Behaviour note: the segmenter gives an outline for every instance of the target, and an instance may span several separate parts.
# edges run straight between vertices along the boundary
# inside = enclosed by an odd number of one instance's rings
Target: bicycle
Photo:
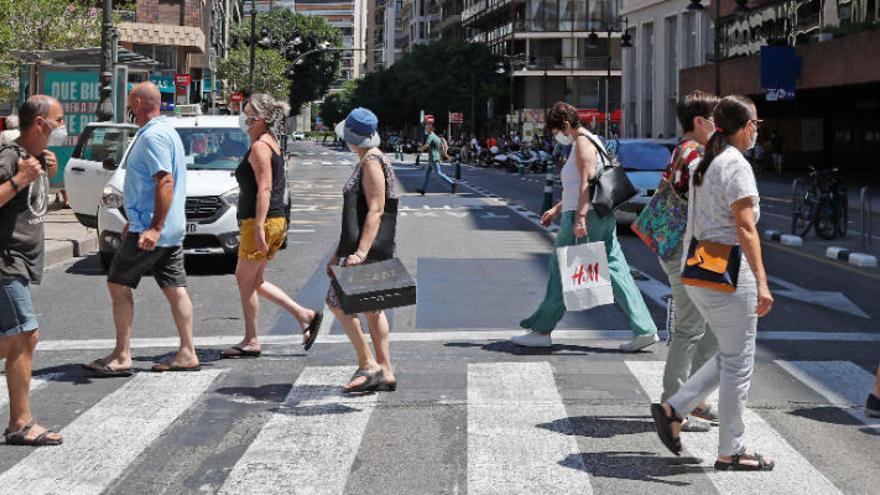
[[[847,233],[848,221],[848,204],[847,193],[844,187],[840,176],[839,169],[819,170],[811,166],[807,185],[802,184],[794,190],[793,198],[792,233],[803,237],[807,235],[811,228],[815,228],[817,236],[825,240],[832,240],[839,236],[845,237]]]

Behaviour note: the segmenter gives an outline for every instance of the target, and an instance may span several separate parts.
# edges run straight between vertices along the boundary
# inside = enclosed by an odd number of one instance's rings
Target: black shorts
[[[138,248],[139,233],[127,232],[119,249],[114,256],[108,272],[108,282],[129,287],[133,289],[137,287],[142,277],[150,271],[160,288],[186,287],[186,277],[183,250],[181,246],[167,247],[157,247],[152,251],[145,251]]]

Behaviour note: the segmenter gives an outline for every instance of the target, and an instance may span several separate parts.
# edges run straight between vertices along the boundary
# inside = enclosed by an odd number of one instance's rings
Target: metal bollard
[[[525,169],[525,163],[521,161],[520,161],[518,165],[519,175],[520,177],[524,177]]]
[[[791,234],[796,236],[796,231],[794,217],[797,212],[796,209],[799,202],[804,200],[804,198],[798,198],[798,189],[802,182],[802,178],[797,178],[793,180],[791,193],[792,197],[792,217]]]
[[[553,207],[553,192],[554,174],[554,170],[550,163],[546,163],[545,166],[546,171],[542,207],[542,214]]]
[[[872,245],[872,218],[873,214],[872,209],[872,195],[870,187],[863,187],[860,192],[861,219],[862,243],[862,248],[866,249]]]

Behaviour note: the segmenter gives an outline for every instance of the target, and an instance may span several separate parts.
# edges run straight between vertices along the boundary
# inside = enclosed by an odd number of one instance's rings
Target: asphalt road
[[[764,250],[777,301],[773,314],[761,321],[758,357],[746,421],[749,447],[779,460],[775,473],[720,475],[711,470],[718,431],[684,437],[685,455],[673,458],[656,439],[647,405],[657,396],[666,346],[633,355],[615,350],[628,333],[626,320],[614,306],[565,315],[550,351],[521,350],[505,341],[542,298],[551,246],[549,234],[533,225],[534,213],[541,205],[542,176],[519,177],[498,171],[464,168],[465,186],[453,197],[435,178],[425,198],[413,193],[423,174],[406,163],[396,169],[400,188],[399,255],[419,281],[419,305],[389,312],[399,391],[356,398],[341,398],[338,388],[355,369],[354,353],[338,325],[329,318],[314,349],[307,356],[297,344],[292,318],[264,302],[260,322],[265,354],[258,360],[219,361],[219,350],[237,340],[243,330],[235,280],[217,260],[188,258],[189,290],[195,304],[197,345],[205,367],[198,373],[156,375],[147,371],[151,362],[175,350],[175,331],[163,297],[149,278],[136,290],[135,348],[137,375],[128,379],[94,380],[81,371],[79,364],[104,355],[112,345],[113,329],[105,279],[94,255],[51,267],[34,294],[44,337],[37,354],[31,404],[40,422],[63,431],[65,446],[38,450],[0,445],[0,493],[65,493],[542,494],[563,493],[876,493],[880,421],[864,418],[860,409],[880,357],[880,305],[875,294],[877,275],[771,247]],[[288,248],[271,264],[267,276],[305,305],[321,308],[328,284],[322,269],[338,235],[342,185],[353,169],[354,156],[310,143],[296,143],[290,174],[295,199]],[[635,237],[621,234],[621,242],[658,326],[663,327],[665,285],[657,261]]]

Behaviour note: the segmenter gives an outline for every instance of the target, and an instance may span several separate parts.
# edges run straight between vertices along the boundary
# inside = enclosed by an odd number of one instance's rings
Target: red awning
[[[605,123],[605,116],[604,112],[598,109],[593,108],[589,109],[578,109],[579,121],[592,124],[595,118],[596,123]],[[622,113],[621,109],[615,109],[611,114],[611,122],[620,123]]]

